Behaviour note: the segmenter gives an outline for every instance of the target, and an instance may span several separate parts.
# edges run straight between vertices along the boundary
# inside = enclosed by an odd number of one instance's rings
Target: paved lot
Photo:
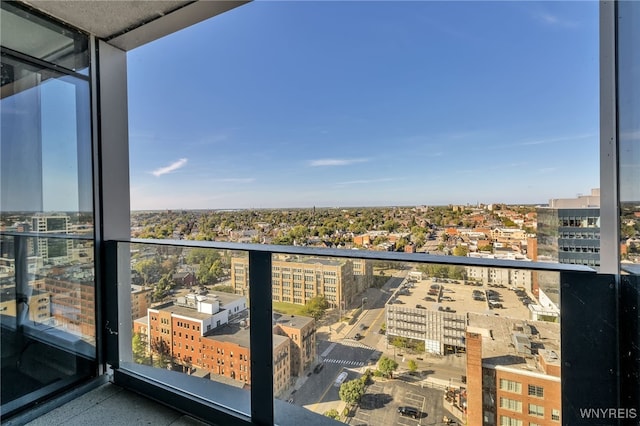
[[[440,307],[454,311],[458,314],[464,314],[468,312],[483,313],[514,318],[528,319],[530,316],[528,307],[522,304],[515,293],[506,286],[502,287],[495,287],[487,285],[467,285],[461,280],[449,280],[445,282],[441,279],[436,282],[431,279],[425,279],[413,284],[413,287],[401,289],[396,293],[397,305],[414,308],[421,307],[431,310],[436,310]],[[499,296],[498,302],[502,304],[503,308],[489,309],[486,296],[487,291],[497,292]],[[474,300],[473,295],[474,290],[482,292],[485,297],[485,301]],[[429,294],[429,292],[435,285],[439,286],[438,294]]]
[[[443,407],[443,390],[424,388],[397,380],[377,381],[368,387],[360,406],[349,420],[349,424],[363,426],[386,426],[390,425],[413,426],[440,424],[444,415],[452,415]],[[416,419],[401,416],[396,410],[401,406],[409,406],[420,410],[420,416]]]

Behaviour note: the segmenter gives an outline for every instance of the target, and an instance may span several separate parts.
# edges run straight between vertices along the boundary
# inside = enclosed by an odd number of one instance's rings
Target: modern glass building
[[[82,2],[2,1],[0,12],[1,45],[0,116],[0,249],[1,420],[21,424],[108,381],[213,424],[335,424],[332,419],[274,397],[274,379],[278,381],[273,349],[272,254],[309,256],[522,269],[522,264],[515,261],[298,247],[189,241],[132,241],[130,237],[130,203],[127,91],[127,51],[243,5],[245,1]],[[557,249],[558,260],[581,259],[573,265],[530,262],[528,270],[556,273],[560,280],[562,381],[561,400],[562,424],[601,424],[603,419],[585,420],[579,409],[640,409],[639,291],[637,275],[624,272],[620,262],[621,204],[640,212],[639,152],[640,62],[640,2],[606,0],[600,3],[601,212],[556,212],[540,221],[549,229],[548,251]],[[145,250],[182,255],[195,248],[247,257],[250,272],[248,297],[250,325],[246,334],[249,359],[242,359],[251,375],[250,389],[171,370],[166,359],[138,363],[137,356],[147,357],[143,344],[133,338],[131,266],[136,254]],[[56,225],[57,233],[26,226],[35,217],[57,214],[65,218],[65,230]],[[168,335],[174,326],[158,316],[158,332]],[[560,422],[557,410],[543,415],[541,423]],[[637,424],[637,419],[626,417],[607,424]],[[600,254],[593,242],[599,230]],[[199,337],[191,332],[189,342]],[[599,272],[594,267],[599,255]]]
[[[538,260],[571,264],[578,264],[598,267],[600,263],[600,208],[592,208],[561,209],[555,208],[539,208],[537,212],[538,226],[537,232],[538,244]]]

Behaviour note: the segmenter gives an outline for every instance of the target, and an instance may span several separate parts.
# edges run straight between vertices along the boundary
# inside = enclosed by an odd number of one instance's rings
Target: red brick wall
[[[482,335],[468,332],[466,334],[467,356],[467,417],[469,425],[482,425],[483,421],[482,388]]]

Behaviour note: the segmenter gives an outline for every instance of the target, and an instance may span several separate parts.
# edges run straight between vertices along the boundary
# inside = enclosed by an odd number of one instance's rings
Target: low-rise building
[[[274,325],[273,330],[274,334],[287,336],[290,340],[290,355],[291,366],[290,371],[292,376],[302,376],[307,369],[312,365],[316,357],[316,335],[315,320],[309,317],[289,315],[278,316],[274,315]]]
[[[435,310],[423,308],[413,308],[389,304],[386,307],[386,333],[389,341],[396,337],[406,338],[424,342],[425,352],[441,355],[465,350],[465,342],[466,316],[442,310]]]
[[[467,347],[467,424],[480,425],[528,425],[541,424],[548,425],[561,424],[561,391],[559,337],[560,332],[558,323],[526,322],[488,315],[469,314],[469,324],[466,335]]]

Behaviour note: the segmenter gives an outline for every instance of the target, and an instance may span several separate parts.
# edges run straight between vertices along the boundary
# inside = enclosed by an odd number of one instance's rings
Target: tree
[[[378,370],[386,377],[391,377],[393,372],[398,368],[398,363],[392,359],[385,356],[380,358],[378,365]]]
[[[132,340],[132,345],[133,359],[135,363],[149,365],[151,361],[147,355],[145,339],[145,336],[140,333],[134,333]]]
[[[461,257],[467,256],[468,252],[468,248],[463,246],[456,246],[453,250],[453,255],[456,256],[463,256]]]
[[[217,285],[212,287],[212,290],[221,292],[230,293],[235,293],[234,287],[233,286],[221,285]]]
[[[168,343],[161,339],[151,340],[152,362],[154,367],[162,368],[166,368],[172,364],[172,360],[170,348]]]
[[[309,300],[305,306],[305,313],[311,316],[316,320],[318,320],[323,316],[325,311],[329,306],[324,295],[318,295]]]
[[[159,279],[161,272],[161,267],[158,257],[153,257],[155,258],[141,260],[134,265],[134,269],[142,276],[145,285]]]
[[[360,399],[364,393],[364,383],[359,379],[355,379],[342,384],[339,391],[339,395],[341,400],[350,405],[353,405],[359,402]]]
[[[418,366],[415,360],[411,359],[410,361],[409,359],[408,365],[409,371],[412,372],[412,373],[417,371],[418,367]]]
[[[330,409],[324,413],[324,417],[325,416],[329,417],[335,420],[339,420],[340,418],[340,416],[337,410],[335,409]]]

